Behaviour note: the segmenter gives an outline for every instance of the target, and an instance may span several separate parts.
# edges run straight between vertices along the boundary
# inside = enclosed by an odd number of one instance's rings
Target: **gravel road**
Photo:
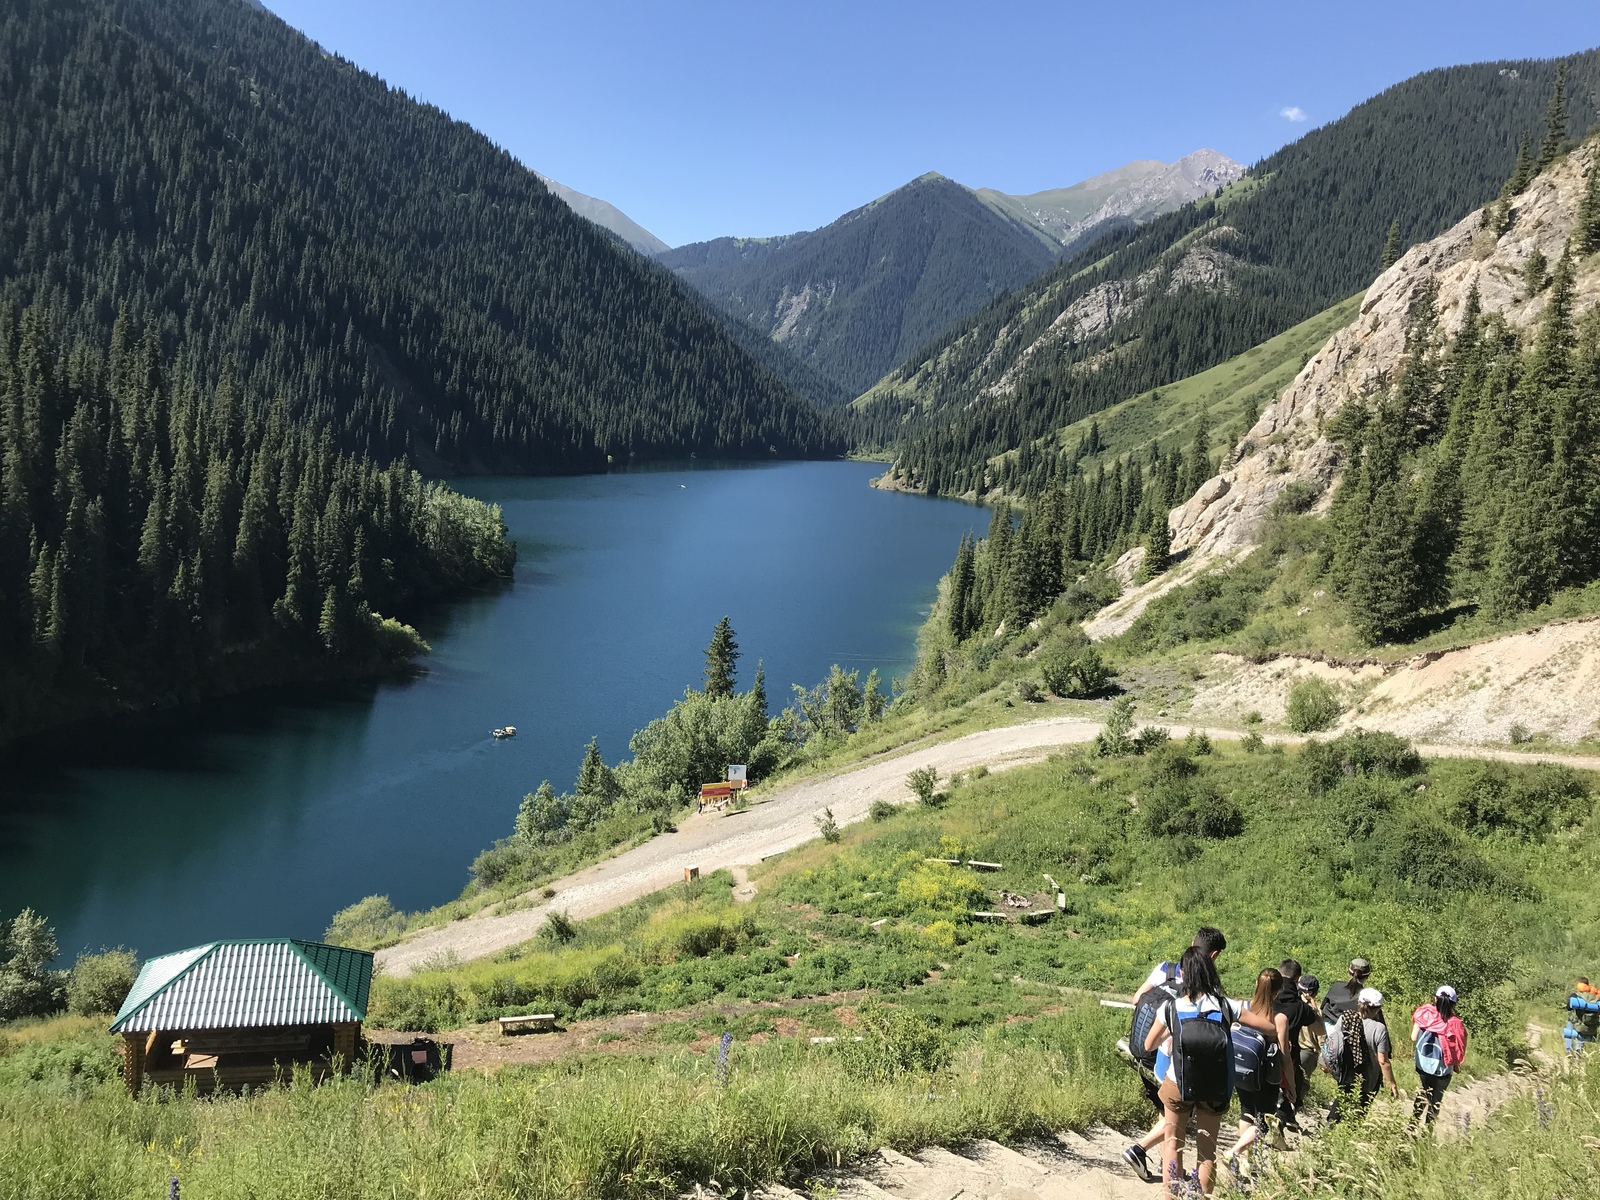
[[[685,868],[698,867],[702,873],[754,864],[818,837],[816,818],[829,807],[840,826],[865,819],[873,801],[907,802],[914,798],[904,782],[910,770],[931,765],[944,777],[985,764],[992,772],[1040,761],[1057,748],[1092,741],[1101,723],[1076,717],[1057,717],[973,733],[942,743],[880,758],[836,774],[795,782],[744,811],[694,815],[683,820],[675,833],[666,834],[552,884],[556,894],[550,901],[501,915],[475,915],[423,933],[377,953],[377,962],[387,974],[404,977],[432,958],[450,955],[461,961],[488,956],[533,938],[550,910],[565,912],[576,919],[591,917],[682,880]],[[1495,758],[1511,762],[1561,761],[1576,768],[1600,770],[1600,758],[1478,749],[1462,746],[1417,746],[1427,756]],[[1238,738],[1237,730],[1205,730],[1218,739]],[[1304,739],[1285,737],[1266,739],[1293,745]],[[1173,726],[1173,736],[1186,737],[1187,727]]]

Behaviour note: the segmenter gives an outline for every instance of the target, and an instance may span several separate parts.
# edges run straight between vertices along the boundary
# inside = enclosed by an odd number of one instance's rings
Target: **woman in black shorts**
[[[1260,1046],[1255,1074],[1258,1087],[1246,1088],[1243,1078],[1236,1078],[1236,1093],[1240,1104],[1241,1116],[1236,1144],[1223,1158],[1229,1169],[1237,1170],[1243,1158],[1265,1130],[1267,1118],[1274,1114],[1279,1104],[1283,1060],[1280,1048],[1287,1043],[1287,1016],[1275,1010],[1274,1000],[1282,987],[1282,976],[1278,969],[1269,967],[1259,973],[1253,997],[1243,1006],[1253,1013],[1268,1015],[1273,1019],[1275,1038],[1242,1029],[1236,1036],[1235,1064],[1240,1062],[1239,1046],[1241,1033],[1247,1046]]]

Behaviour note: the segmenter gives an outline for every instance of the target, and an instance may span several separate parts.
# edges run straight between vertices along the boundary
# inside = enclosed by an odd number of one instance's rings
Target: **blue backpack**
[[[1266,1087],[1278,1086],[1281,1082],[1281,1067],[1278,1045],[1250,1027],[1235,1023],[1230,1034],[1232,1051],[1234,1084],[1238,1090],[1257,1092]]]
[[[1422,1031],[1418,1038],[1415,1047],[1415,1066],[1419,1073],[1437,1077],[1450,1075],[1454,1072],[1444,1061],[1442,1044],[1438,1034],[1432,1031]]]

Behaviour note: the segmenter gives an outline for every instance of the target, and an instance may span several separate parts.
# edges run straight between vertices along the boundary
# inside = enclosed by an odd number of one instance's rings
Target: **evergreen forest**
[[[425,648],[413,630],[391,617],[412,603],[510,574],[515,555],[497,510],[422,479],[414,469],[341,453],[327,427],[292,419],[284,401],[260,402],[228,374],[209,384],[187,346],[169,363],[156,330],[119,316],[107,351],[83,336],[60,343],[40,306],[18,315],[0,305],[0,739],[74,716],[343,671],[367,672]]]
[[[1051,271],[935,338],[857,403],[854,431],[859,443],[892,450],[901,476],[931,494],[1036,495],[1048,489],[1074,447],[1059,445],[1055,432],[1131,396],[1171,383],[1236,356],[1366,286],[1402,247],[1434,236],[1496,196],[1519,161],[1530,162],[1547,120],[1558,69],[1564,82],[1563,132],[1581,133],[1594,119],[1600,52],[1590,51],[1561,60],[1480,64],[1429,71],[1399,84],[1256,164],[1245,178],[1221,192],[1135,229],[1115,230]],[[1108,325],[1080,338],[1041,339],[1065,310],[1093,292],[1119,312]]]
[[[597,471],[612,463],[689,455],[759,458],[832,454],[839,445],[821,416],[736,344],[704,306],[670,275],[571,211],[531,172],[479,133],[329,54],[262,8],[232,0],[16,0],[0,14],[0,296],[19,309],[38,306],[62,335],[108,339],[118,312],[126,309],[174,355],[180,342],[207,393],[227,368],[243,392],[281,402],[287,418],[324,430],[339,451],[434,471]]]

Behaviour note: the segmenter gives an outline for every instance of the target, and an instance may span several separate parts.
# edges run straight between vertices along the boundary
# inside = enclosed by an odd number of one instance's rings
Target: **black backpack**
[[[1231,1101],[1234,1085],[1232,1045],[1229,1012],[1213,1012],[1179,1017],[1174,998],[1167,1007],[1167,1024],[1172,1033],[1172,1078],[1182,1101],[1203,1103],[1214,1109],[1226,1108]]]
[[[1178,967],[1170,962],[1164,962],[1159,966],[1163,973],[1163,982],[1146,990],[1135,1003],[1128,1040],[1129,1050],[1134,1059],[1149,1070],[1154,1071],[1157,1051],[1144,1049],[1149,1032],[1162,1010],[1175,997],[1171,987],[1178,977]]]

